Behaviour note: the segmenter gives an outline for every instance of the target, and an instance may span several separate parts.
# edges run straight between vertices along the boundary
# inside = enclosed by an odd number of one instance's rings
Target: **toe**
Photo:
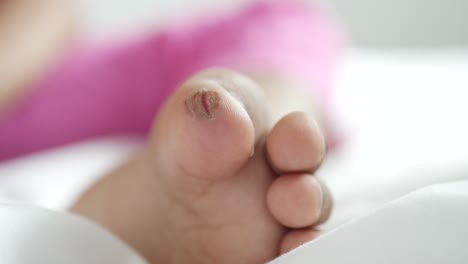
[[[191,78],[182,85],[169,100],[159,115],[152,133],[152,143],[153,156],[156,155],[157,160],[166,160],[170,171],[166,174],[173,175],[188,174],[200,179],[209,180],[217,179],[231,175],[243,166],[253,153],[257,139],[266,131],[264,116],[262,95],[254,82],[239,74],[230,71],[220,70],[212,70],[200,73]]]
[[[311,172],[319,166],[325,155],[325,140],[320,128],[315,120],[302,112],[293,112],[282,118],[275,126],[267,137],[267,149],[270,162],[272,167],[279,172]]]
[[[331,197],[327,187],[311,175],[305,174],[289,174],[278,177],[271,185],[267,193],[267,205],[271,213],[277,221],[286,226],[292,228],[301,228],[314,225],[327,220],[331,211]]]
[[[307,229],[303,229],[293,230],[287,233],[283,239],[281,243],[279,248],[280,254],[284,254],[310,241],[314,239],[319,236],[319,231],[316,230],[311,228],[305,228]]]

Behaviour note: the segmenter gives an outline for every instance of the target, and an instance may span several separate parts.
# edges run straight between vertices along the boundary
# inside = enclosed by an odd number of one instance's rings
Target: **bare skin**
[[[30,83],[37,79],[60,52],[70,38],[73,32],[74,16],[70,1],[50,0],[27,1],[9,0],[4,0],[0,2],[0,60],[2,63],[0,65],[0,114],[8,108],[23,92]]]
[[[318,233],[314,227],[328,218],[331,208],[331,198],[326,187],[312,175],[325,156],[325,140],[318,122],[312,117],[316,114],[309,106],[311,101],[288,82],[275,81],[271,78],[257,78],[259,84],[240,74],[225,70],[210,70],[197,74],[184,83],[173,95],[159,113],[154,123],[150,141],[135,157],[107,176],[87,191],[76,203],[72,211],[99,223],[127,242],[151,263],[263,263],[316,237]]]

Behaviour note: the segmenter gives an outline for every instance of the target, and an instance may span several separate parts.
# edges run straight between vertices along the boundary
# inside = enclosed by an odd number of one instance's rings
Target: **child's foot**
[[[80,199],[72,210],[105,226],[132,246],[152,263],[263,263],[315,237],[318,233],[311,227],[327,219],[330,211],[331,199],[326,188],[311,175],[323,159],[325,150],[324,139],[315,121],[304,113],[294,112],[274,123],[270,107],[261,90],[250,80],[238,74],[225,71],[209,71],[197,75],[182,85],[169,100],[160,113],[153,129],[151,141],[137,157],[97,184]]]

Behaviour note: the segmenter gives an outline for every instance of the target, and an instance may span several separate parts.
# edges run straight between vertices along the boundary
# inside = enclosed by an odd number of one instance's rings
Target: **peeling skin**
[[[220,99],[218,93],[214,91],[204,89],[199,91],[185,101],[185,105],[187,109],[191,114],[197,118],[202,119],[211,119],[219,106]]]

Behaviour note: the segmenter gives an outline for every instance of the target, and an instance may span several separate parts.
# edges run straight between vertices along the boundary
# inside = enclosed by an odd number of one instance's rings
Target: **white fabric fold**
[[[103,228],[80,217],[63,212],[57,212],[30,206],[0,204],[0,263],[5,264],[99,264],[109,263],[116,264],[143,264],[147,263],[137,254],[125,244]]]
[[[379,209],[368,215],[354,220],[340,227],[313,241],[308,243],[270,263],[271,264],[299,264],[306,263],[337,264],[348,263],[371,264],[375,263],[384,264],[412,264],[416,263],[433,264],[445,263],[458,264],[468,263],[468,181],[460,181],[451,183],[439,184],[426,187],[388,203]]]

